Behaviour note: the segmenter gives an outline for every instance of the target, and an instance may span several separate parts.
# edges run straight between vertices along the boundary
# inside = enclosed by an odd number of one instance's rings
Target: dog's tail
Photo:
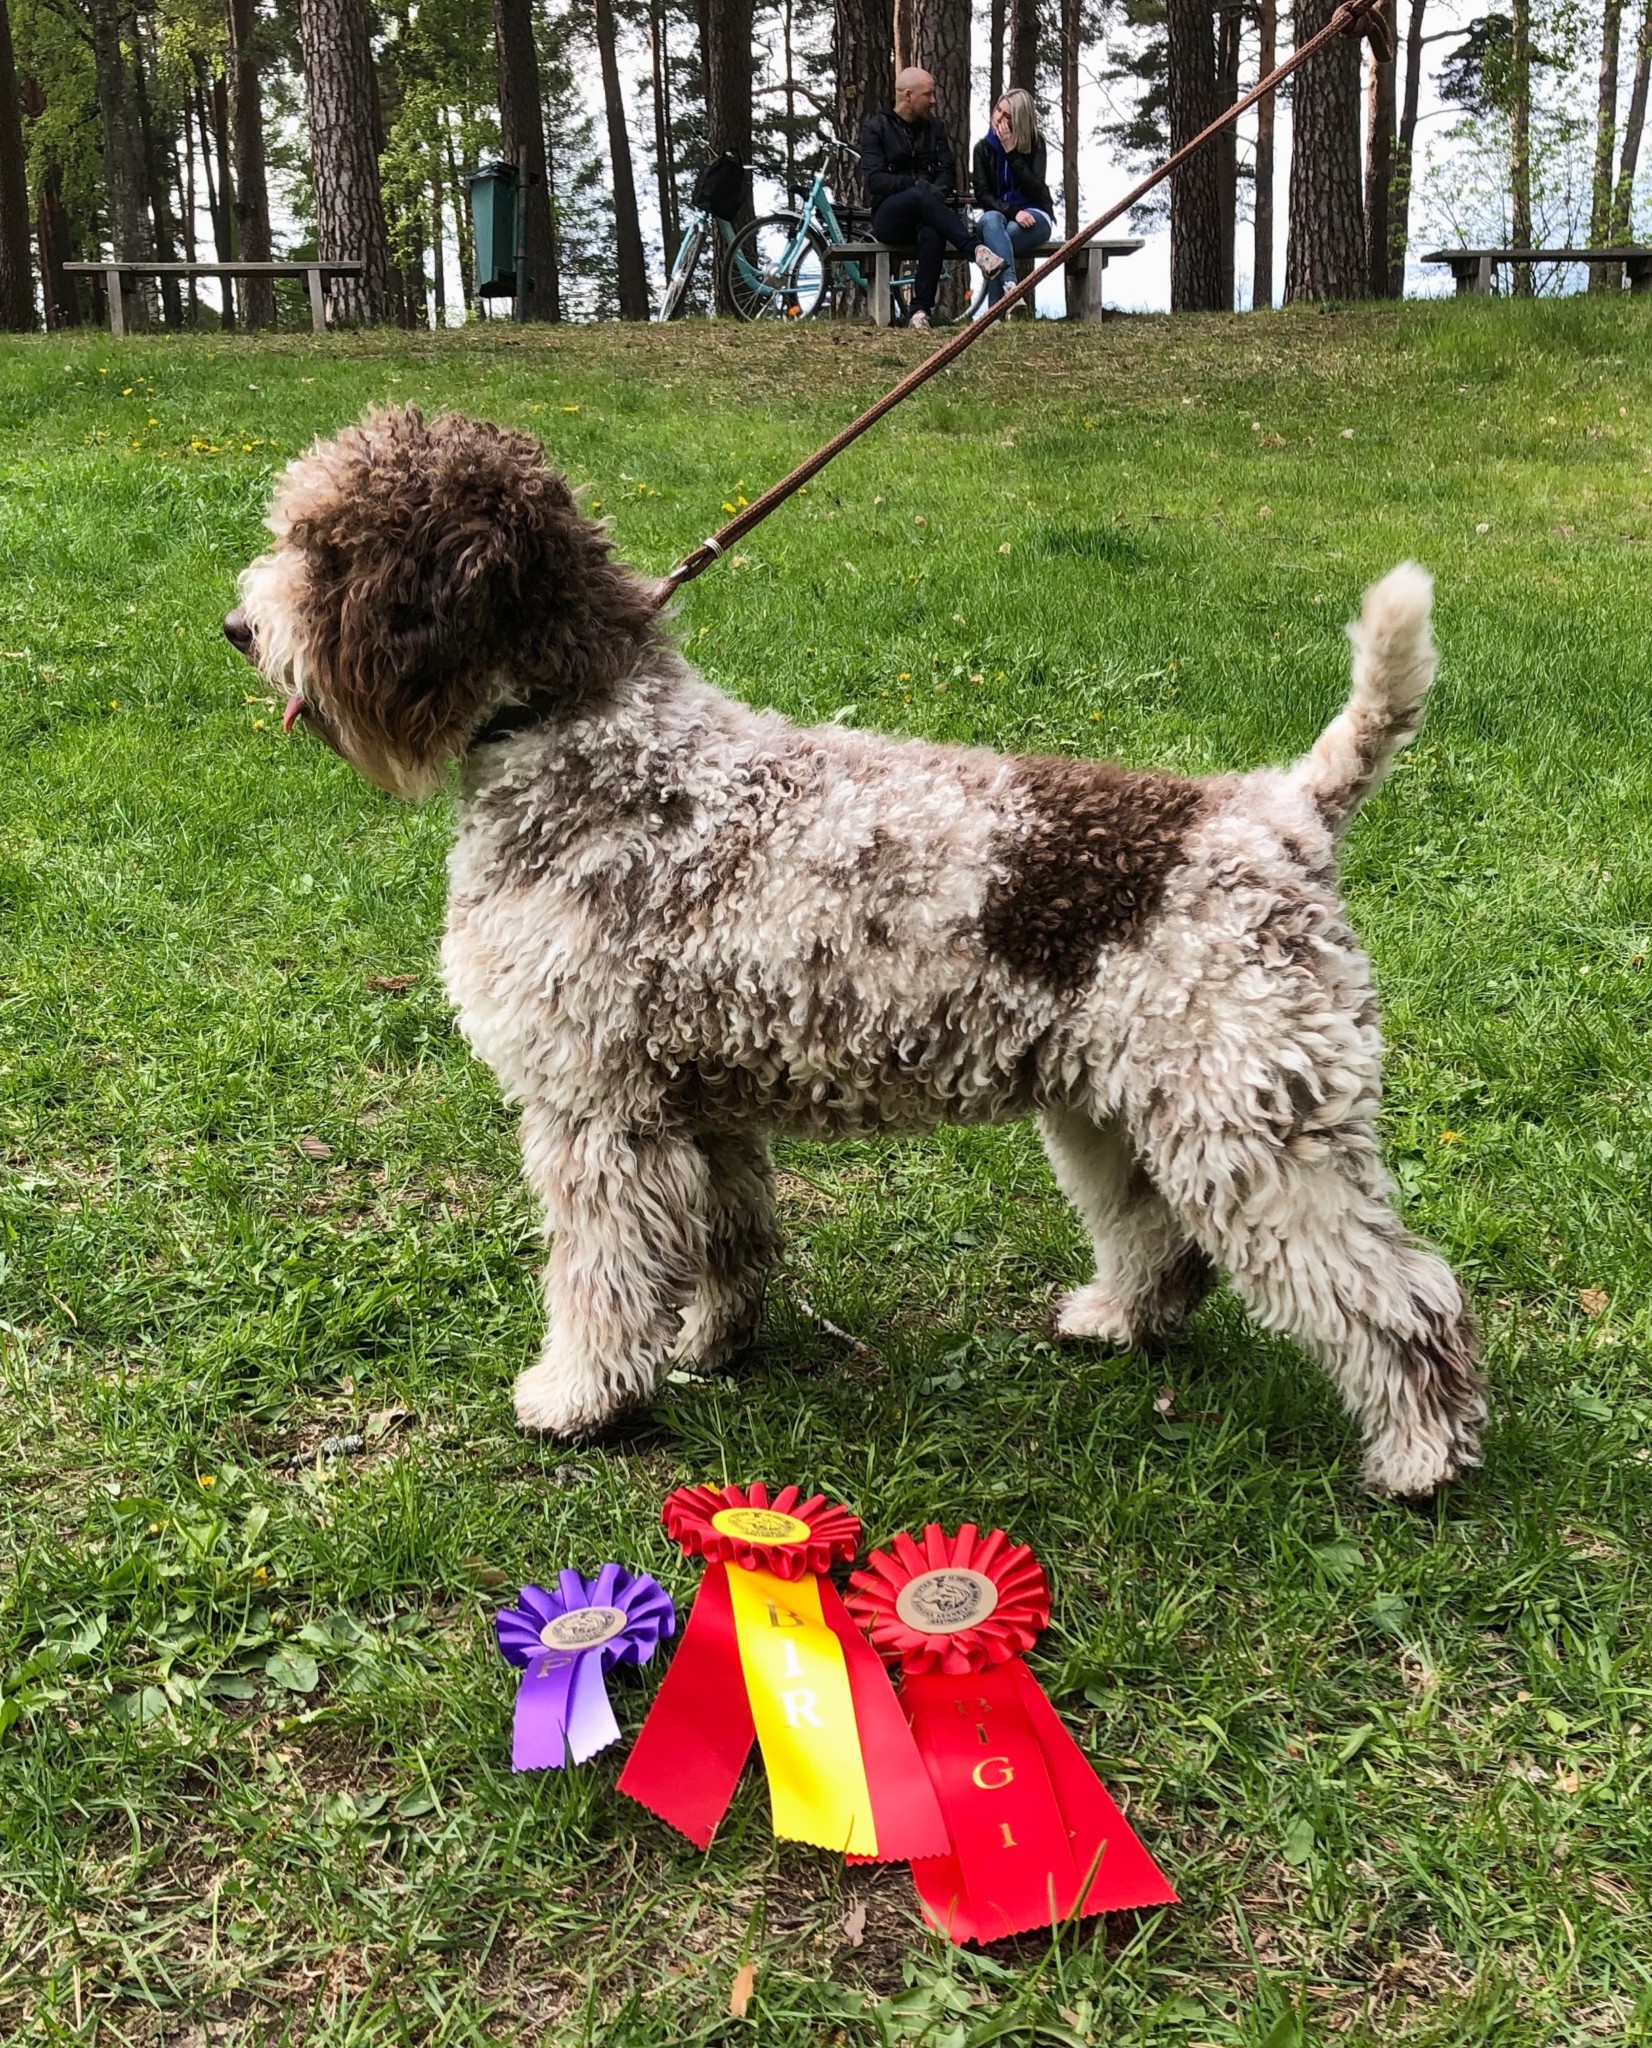
[[[1333,833],[1345,829],[1361,802],[1382,783],[1395,756],[1419,730],[1438,659],[1431,632],[1432,577],[1417,564],[1405,561],[1366,592],[1360,619],[1347,629],[1354,648],[1352,692],[1344,709],[1291,771],[1295,780],[1310,794]]]

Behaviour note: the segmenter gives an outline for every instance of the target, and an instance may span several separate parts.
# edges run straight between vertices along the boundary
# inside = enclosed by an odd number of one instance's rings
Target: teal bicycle
[[[729,303],[744,320],[805,318],[824,308],[835,315],[867,312],[873,285],[868,269],[855,257],[835,258],[831,252],[849,242],[870,237],[870,213],[846,206],[840,216],[827,190],[827,170],[835,157],[845,169],[859,161],[858,152],[845,141],[828,137],[827,151],[800,211],[780,212],[755,220],[734,234],[724,260],[725,289]],[[909,317],[916,272],[909,268],[890,278],[892,324],[904,325]]]
[[[801,209],[760,217],[732,234],[722,263],[726,300],[742,320],[801,319],[824,309],[836,315],[867,311],[873,285],[867,268],[855,257],[835,257],[831,252],[847,243],[870,236],[870,213],[846,207],[840,215],[827,190],[827,171],[834,155],[846,162],[858,162],[858,153],[848,143],[832,140]],[[909,268],[890,278],[892,323],[906,324],[916,272]]]

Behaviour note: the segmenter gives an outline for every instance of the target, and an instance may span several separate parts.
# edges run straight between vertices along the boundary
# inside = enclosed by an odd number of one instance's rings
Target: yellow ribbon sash
[[[788,1582],[767,1571],[730,1564],[727,1571],[740,1656],[754,1722],[769,1781],[774,1833],[845,1853],[876,1856],[878,1842],[843,1648],[823,1617],[818,1583],[812,1575]]]

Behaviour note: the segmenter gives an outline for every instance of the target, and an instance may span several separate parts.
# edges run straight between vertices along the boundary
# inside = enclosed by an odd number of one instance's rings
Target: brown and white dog
[[[375,413],[290,465],[269,515],[275,546],[246,570],[226,631],[315,733],[386,790],[420,798],[462,764],[444,968],[466,1037],[521,1108],[524,1163],[551,1230],[544,1349],[516,1383],[517,1415],[530,1429],[585,1433],[647,1397],[673,1362],[715,1365],[752,1338],[777,1242],[767,1141],[777,1130],[821,1138],[1035,1115],[1056,1175],[1095,1243],[1095,1278],[1057,1302],[1059,1334],[1124,1346],[1176,1326],[1223,1271],[1260,1323],[1296,1338],[1322,1362],[1366,1435],[1368,1484],[1399,1495],[1425,1494],[1476,1463],[1485,1406],[1474,1326],[1455,1277],[1397,1218],[1375,1135],[1382,1051],[1371,973],[1336,895],[1336,840],[1420,723],[1435,664],[1427,574],[1401,565],[1365,596],[1348,704],[1296,765],[1198,781],[1089,760],[999,755],[830,726],[808,730],[725,697],[693,672],[662,625],[648,584],[624,566],[532,438],[455,415],[427,420],[412,408]]]

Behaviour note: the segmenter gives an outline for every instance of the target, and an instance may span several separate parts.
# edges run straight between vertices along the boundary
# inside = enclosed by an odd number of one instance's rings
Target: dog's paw
[[[1364,1485],[1374,1493],[1402,1500],[1426,1500],[1479,1466],[1481,1457],[1477,1433],[1465,1428],[1434,1434],[1391,1435],[1378,1440],[1368,1451],[1363,1474]]]
[[[614,1399],[612,1393],[569,1376],[564,1370],[542,1361],[522,1371],[514,1386],[514,1406],[520,1427],[531,1432],[569,1438],[589,1435],[610,1425],[625,1405]]]
[[[1099,1283],[1093,1282],[1058,1297],[1052,1310],[1051,1327],[1055,1336],[1066,1341],[1096,1341],[1122,1349],[1130,1349],[1135,1339],[1135,1320],[1130,1309],[1123,1305]]]

